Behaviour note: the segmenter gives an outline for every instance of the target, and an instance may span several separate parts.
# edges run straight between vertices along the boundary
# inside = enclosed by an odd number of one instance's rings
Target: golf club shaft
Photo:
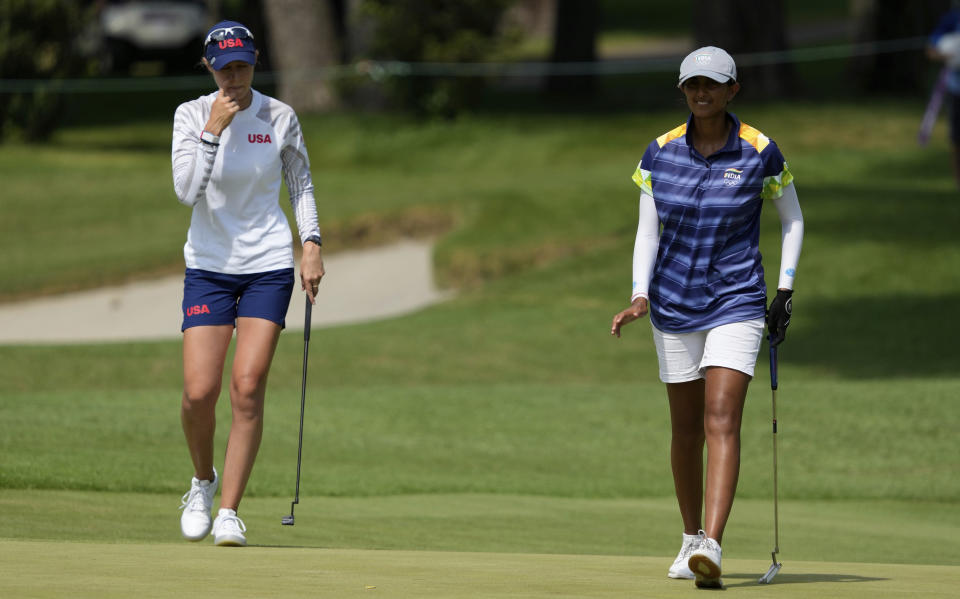
[[[296,483],[294,504],[298,504],[301,467],[303,434],[305,401],[308,357],[312,311],[312,304],[309,297],[307,297],[305,308],[304,343],[302,373],[301,396],[298,448]]]
[[[778,382],[778,360],[777,347],[774,345],[770,345],[770,370],[772,397],[772,421],[773,465],[773,484],[775,544],[773,552],[773,560],[776,564],[776,555],[779,551],[778,496],[778,472],[777,439],[777,430],[778,426],[777,422],[776,405]]]
[[[774,508],[774,523],[775,541],[774,554],[779,553],[779,536],[778,513],[778,481],[777,436],[776,401],[777,390],[773,388],[772,393],[773,419],[773,484]]]

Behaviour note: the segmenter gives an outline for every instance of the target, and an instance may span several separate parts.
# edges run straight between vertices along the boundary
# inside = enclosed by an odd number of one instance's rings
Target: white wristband
[[[219,145],[220,137],[209,132],[205,130],[200,133],[200,139],[203,143],[211,145]]]

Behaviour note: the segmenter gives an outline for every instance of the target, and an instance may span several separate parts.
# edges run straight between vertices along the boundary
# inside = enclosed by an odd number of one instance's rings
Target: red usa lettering
[[[203,314],[210,314],[211,312],[206,304],[201,305],[197,305],[186,308],[186,315],[187,317]]]
[[[242,40],[238,39],[227,39],[219,41],[218,45],[220,49],[224,49],[238,47],[244,47]]]
[[[248,134],[248,143],[272,143],[272,141],[269,134]]]

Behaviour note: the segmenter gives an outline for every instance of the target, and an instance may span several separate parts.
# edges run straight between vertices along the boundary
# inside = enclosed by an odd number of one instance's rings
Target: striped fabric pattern
[[[654,198],[661,226],[659,248],[649,291],[652,323],[660,330],[681,333],[708,329],[724,324],[764,317],[766,304],[766,290],[759,246],[759,217],[764,199],[776,199],[793,178],[777,145],[762,133],[729,113],[733,126],[725,148],[706,159],[695,150],[687,134],[690,121],[662,135],[650,143],[633,176],[634,183]]]

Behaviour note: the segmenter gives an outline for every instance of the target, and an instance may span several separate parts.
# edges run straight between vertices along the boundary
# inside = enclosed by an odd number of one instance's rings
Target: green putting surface
[[[184,542],[178,533],[178,495],[69,491],[1,490],[0,507],[0,598],[93,597],[190,597],[206,593],[226,597],[686,597],[695,592],[692,582],[667,579],[666,572],[678,546],[677,517],[674,498],[600,499],[471,494],[414,495],[358,498],[301,497],[294,526],[280,526],[281,517],[289,513],[290,497],[256,497],[245,499],[241,508],[250,547],[217,548],[210,537],[199,543]],[[760,585],[756,580],[768,570],[773,537],[770,501],[738,500],[724,541],[726,590],[761,597],[955,597],[960,575],[960,564],[930,539],[957,536],[953,504],[882,501],[786,501],[781,503],[781,561],[785,564],[772,585]]]
[[[6,574],[0,579],[0,597],[167,597],[180,596],[275,597],[687,597],[696,591],[692,582],[666,578],[667,557],[645,557],[368,550],[252,546],[243,549],[214,547],[210,544],[122,544],[37,541],[0,541],[0,561]],[[756,597],[848,598],[853,597],[955,597],[960,567],[825,562],[787,561],[771,586],[756,582],[770,564],[763,560],[730,560],[724,562],[726,591]]]

